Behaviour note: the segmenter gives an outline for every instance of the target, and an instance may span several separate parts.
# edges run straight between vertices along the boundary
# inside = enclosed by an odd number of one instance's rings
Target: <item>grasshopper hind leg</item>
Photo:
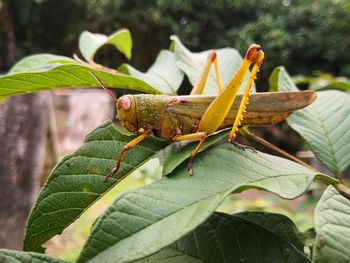
[[[173,141],[180,142],[180,141],[193,140],[199,140],[199,142],[195,149],[192,153],[189,159],[187,167],[189,175],[190,176],[194,175],[193,174],[192,166],[192,162],[194,158],[197,154],[201,147],[205,141],[208,135],[206,132],[199,132],[190,134],[175,136],[173,139]]]

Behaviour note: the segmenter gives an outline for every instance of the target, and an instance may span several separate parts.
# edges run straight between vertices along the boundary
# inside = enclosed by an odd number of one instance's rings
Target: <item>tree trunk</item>
[[[63,146],[65,152],[74,152],[83,142],[85,137],[89,132],[108,119],[114,119],[113,112],[114,114],[114,102],[103,90],[97,89],[91,90],[85,89],[73,90],[69,100],[69,112],[67,133],[64,139]]]
[[[15,61],[15,50],[16,52],[14,29],[12,20],[11,15],[9,11],[8,5],[8,1],[0,1],[1,6],[0,9],[0,71],[4,71],[8,69]]]
[[[21,249],[26,220],[31,208],[35,194],[37,193],[39,186],[39,179],[43,169],[43,161],[44,149],[48,125],[48,94],[44,92],[25,95],[8,98],[0,107],[0,191],[1,195],[0,210],[0,248]]]

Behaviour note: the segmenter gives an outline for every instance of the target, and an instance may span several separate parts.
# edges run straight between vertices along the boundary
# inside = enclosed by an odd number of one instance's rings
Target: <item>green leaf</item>
[[[160,163],[163,167],[162,174],[164,176],[170,174],[178,166],[184,161],[188,159],[191,155],[191,154],[198,145],[198,141],[193,141],[191,142],[179,142],[173,143],[169,145],[157,153],[155,157],[159,159]],[[209,136],[201,147],[199,151],[200,153],[209,147],[221,141],[221,140],[229,135],[231,128],[229,128],[217,132]]]
[[[345,77],[338,77],[334,78],[330,81],[329,82],[326,87],[328,88],[332,88],[340,90],[349,92],[350,90],[350,79]]]
[[[67,262],[65,261],[55,258],[38,253],[17,251],[4,249],[0,249],[0,262],[3,263],[63,263]]]
[[[95,72],[105,85],[112,88],[121,88],[137,90],[142,92],[159,94],[161,92],[148,85],[148,84],[136,78],[122,74],[115,74],[108,72],[94,69],[87,66],[76,63],[64,63],[66,64],[57,65],[51,64],[48,69],[47,63],[44,68],[39,68],[40,71],[36,72],[23,72],[7,75],[0,77],[0,96],[10,96],[12,95],[29,93],[44,90],[49,90],[65,88],[99,87],[100,87],[99,83],[91,76],[90,72]]]
[[[295,85],[292,79],[287,72],[284,67],[280,66],[280,67],[275,68],[271,75],[270,74],[269,83],[270,87],[269,91],[271,92],[278,91],[291,91],[295,92],[300,90],[295,86]]]
[[[183,72],[179,69],[175,63],[175,57],[174,53],[167,50],[162,50],[158,55],[156,60],[154,64],[150,67],[146,73],[142,73],[131,66],[126,64],[122,65],[118,70],[129,75],[136,78],[141,79],[147,83],[151,86],[162,92],[166,94],[175,94],[180,86],[183,80],[184,76]]]
[[[338,193],[338,192],[334,187],[329,186],[322,196],[315,210],[315,219],[316,240],[313,252],[313,260],[316,262],[328,262],[347,263],[350,259],[350,214],[350,201]]]
[[[70,63],[74,62],[74,60],[68,57],[49,54],[35,54],[37,55],[32,55],[24,58],[15,64],[11,69],[8,74],[20,73],[21,72],[46,71],[61,64]]]
[[[125,262],[139,259],[154,253],[174,242],[192,230],[208,218],[226,197],[233,192],[239,192],[251,188],[263,189],[277,194],[284,198],[294,198],[305,192],[309,187],[313,179],[317,174],[302,166],[288,160],[258,152],[243,151],[230,144],[224,144],[201,153],[195,159],[193,165],[194,176],[189,178],[186,163],[176,169],[172,174],[157,181],[152,184],[137,190],[129,192],[119,197],[97,221],[87,242],[77,262]],[[328,177],[324,175],[317,175],[321,177]]]
[[[332,78],[327,78],[320,76],[321,77],[314,78],[311,82],[309,88],[314,90],[318,90],[330,88],[337,89],[344,91],[350,91],[350,80],[344,77]]]
[[[299,84],[305,84],[309,85],[309,89],[317,90],[326,89],[336,89],[344,91],[350,91],[350,79],[345,77],[335,77],[335,79],[332,75],[324,73],[322,74],[321,74],[316,77],[308,77],[300,75],[293,77],[293,79],[294,83]]]
[[[309,85],[312,81],[315,78],[311,77],[310,77],[299,74],[300,75],[296,75],[292,77],[293,81],[296,85]],[[273,72],[274,73],[276,70]],[[278,90],[277,88],[276,91]]]
[[[88,61],[93,60],[95,54],[98,50],[100,48],[104,45],[109,44],[114,46],[129,59],[131,59],[132,41],[131,35],[128,29],[122,29],[108,36],[101,34],[95,34],[88,31],[82,32],[79,38],[79,48],[84,58]]]
[[[190,83],[194,86],[198,81],[207,59],[208,53],[210,52],[209,50],[197,53],[194,53],[188,50],[181,42],[177,36],[171,36],[172,44],[172,48],[175,53],[175,59],[178,67],[186,74],[189,79]],[[226,85],[232,77],[238,68],[242,61],[242,57],[241,57],[236,49],[228,48],[225,48],[216,50],[218,59],[219,69],[223,85]],[[208,77],[207,83],[204,90],[204,94],[217,94],[218,92],[216,79],[215,72],[213,66]],[[245,90],[245,81],[241,86],[240,93],[241,93]],[[248,73],[245,80],[246,81],[248,78]]]
[[[274,70],[271,74],[269,78],[269,92],[276,92],[280,89],[278,87],[279,81],[279,75],[282,69],[283,70],[285,69],[282,67],[278,67],[274,69]]]
[[[300,238],[301,235],[293,223],[290,219],[282,215],[259,212],[246,212],[231,215],[220,213],[215,213],[207,220],[181,239],[155,254],[138,261],[139,262],[212,262],[214,263],[238,261],[243,262],[311,262],[303,252],[304,245]]]
[[[350,165],[350,96],[346,93],[334,90],[317,92],[317,99],[309,106],[294,113],[287,119],[287,123],[302,136],[309,145],[317,158],[332,172],[337,175],[344,171]],[[298,91],[285,69],[281,67],[277,69],[278,73],[277,84],[280,91]]]
[[[136,169],[160,150],[169,145],[165,141],[152,137],[138,145],[127,153],[117,177],[110,178],[108,183],[103,183],[103,178],[114,165],[117,158],[124,145],[136,136],[128,136],[116,130],[112,122],[108,121],[87,135],[84,145],[71,155],[66,156],[63,160],[58,163],[50,175],[47,182],[41,190],[32,210],[27,222],[24,244],[24,250],[42,252],[41,245],[55,235],[60,233],[75,220],[91,205],[96,201],[107,191],[117,184],[126,176]]]

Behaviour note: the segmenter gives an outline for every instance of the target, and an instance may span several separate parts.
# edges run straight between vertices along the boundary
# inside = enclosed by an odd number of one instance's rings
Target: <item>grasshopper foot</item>
[[[113,168],[106,176],[105,175],[103,180],[106,184],[111,176],[112,177],[117,171],[118,171],[119,167],[120,166],[117,166],[113,167]]]
[[[192,161],[191,159],[188,163],[187,167],[189,176],[192,176],[193,174],[192,165]]]
[[[257,153],[257,150],[254,148],[250,146],[243,145],[234,141],[230,142],[236,147],[241,150],[246,151],[244,150],[249,150],[254,153]]]

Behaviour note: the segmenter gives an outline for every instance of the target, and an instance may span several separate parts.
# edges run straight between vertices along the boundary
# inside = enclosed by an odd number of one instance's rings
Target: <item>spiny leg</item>
[[[192,162],[194,158],[198,152],[205,141],[208,135],[206,132],[198,132],[196,133],[188,134],[184,135],[176,136],[172,139],[177,142],[181,141],[192,140],[200,140],[196,148],[195,149],[192,153],[189,159],[188,166],[187,165],[189,176],[192,176],[193,174],[192,166]]]
[[[228,141],[230,144],[234,140],[238,131],[238,127],[240,126],[242,121],[244,117],[244,113],[246,112],[246,107],[249,103],[250,90],[253,83],[256,78],[256,75],[259,71],[259,69],[263,61],[264,57],[264,53],[262,53],[258,60],[254,65],[250,75],[243,95],[242,98],[234,123],[229,136]],[[238,146],[238,148],[242,148],[240,147]]]
[[[256,63],[259,58],[263,53],[259,45],[254,44],[249,47],[242,63],[232,78],[223,90],[212,102],[208,107],[206,111],[202,117],[198,126],[197,131],[202,132],[212,133],[216,131],[220,126],[226,117],[235,99],[239,89],[249,68],[252,64]]]
[[[212,50],[211,50],[208,55],[206,64],[204,67],[200,77],[198,81],[191,91],[190,95],[199,95],[203,94],[204,89],[209,73],[212,63],[214,63],[215,69],[216,77],[219,93],[222,91],[222,86],[221,79],[219,71],[217,56],[217,55],[216,51]]]
[[[115,165],[111,171],[104,177],[104,182],[107,182],[109,178],[115,174],[118,170],[120,167],[121,163],[123,160],[126,152],[134,147],[143,140],[149,136],[150,136],[151,132],[151,130],[146,130],[145,132],[126,144],[123,148]]]

